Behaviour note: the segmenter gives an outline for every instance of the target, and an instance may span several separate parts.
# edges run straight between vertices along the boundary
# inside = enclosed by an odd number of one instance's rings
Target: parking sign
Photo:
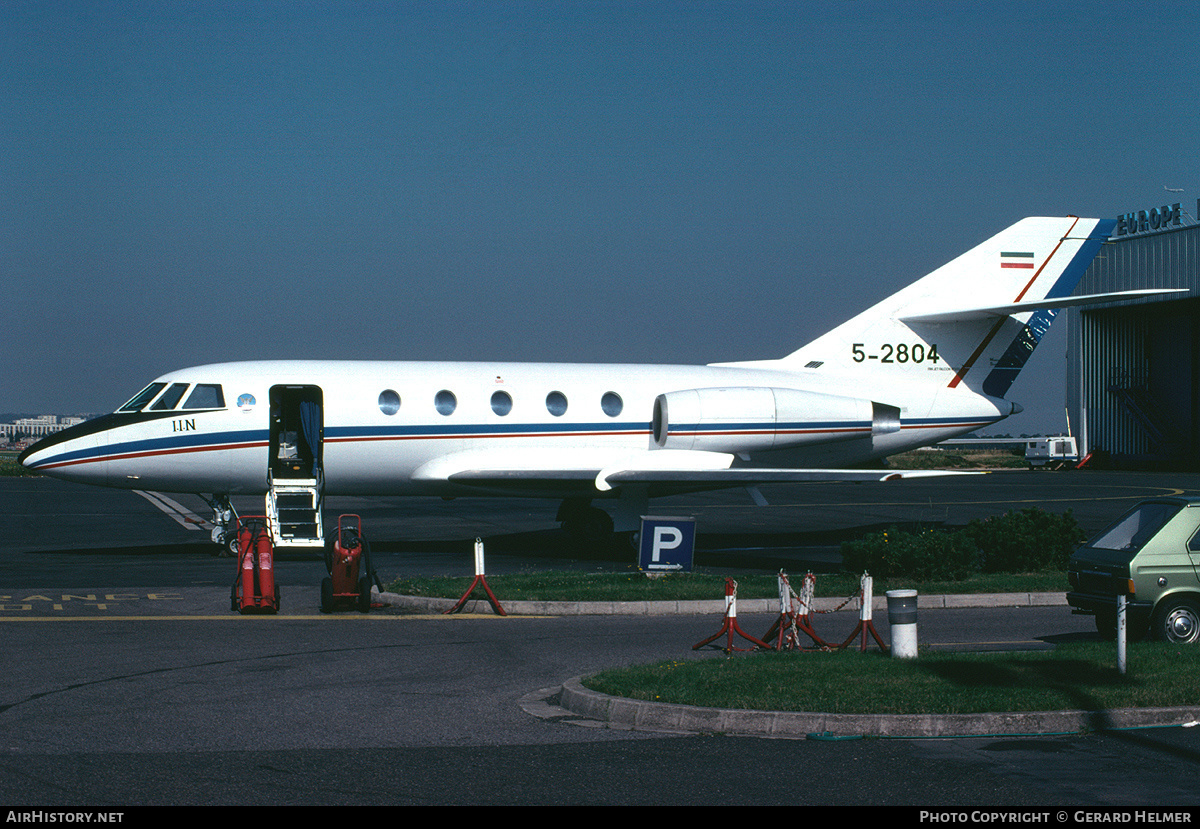
[[[695,535],[695,518],[685,517],[642,516],[639,550],[639,569],[648,572],[681,571],[691,571],[693,558]]]

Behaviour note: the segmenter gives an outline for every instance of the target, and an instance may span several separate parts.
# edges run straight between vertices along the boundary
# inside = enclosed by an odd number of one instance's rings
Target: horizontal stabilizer
[[[1144,289],[1077,296],[1058,297],[993,306],[934,311],[927,313],[906,314],[898,318],[903,322],[948,323],[1004,317],[1044,310],[1072,307],[1182,293],[1187,293],[1189,288],[1173,289]]]

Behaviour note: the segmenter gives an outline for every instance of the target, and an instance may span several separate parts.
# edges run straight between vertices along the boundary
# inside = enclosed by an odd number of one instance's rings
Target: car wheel
[[[1158,638],[1164,641],[1177,644],[1190,644],[1200,640],[1200,605],[1196,600],[1188,598],[1167,598],[1155,614],[1154,630]]]

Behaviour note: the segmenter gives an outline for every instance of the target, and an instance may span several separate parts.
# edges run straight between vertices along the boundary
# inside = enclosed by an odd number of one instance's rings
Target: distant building
[[[21,418],[12,423],[0,424],[0,434],[7,439],[14,439],[19,436],[43,437],[63,430],[73,425],[83,422],[85,418],[77,417],[60,417],[56,415],[42,415],[37,417],[27,418]]]

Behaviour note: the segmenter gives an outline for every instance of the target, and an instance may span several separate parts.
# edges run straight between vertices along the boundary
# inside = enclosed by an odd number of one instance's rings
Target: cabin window
[[[490,404],[494,413],[500,416],[505,416],[509,414],[512,408],[513,402],[511,397],[506,391],[495,391],[491,397]]]
[[[567,410],[568,403],[565,395],[558,391],[551,391],[546,398],[546,406],[548,410],[553,416],[558,417],[562,416]]]
[[[401,404],[401,399],[396,391],[388,389],[381,392],[378,398],[378,405],[382,413],[389,416],[395,415],[399,411]]]
[[[435,397],[435,407],[438,412],[447,417],[455,411],[457,404],[456,396],[451,392],[447,390],[440,390]]]
[[[197,384],[184,404],[183,409],[219,409],[225,407],[222,387],[218,384]]]
[[[142,410],[166,385],[165,383],[157,382],[152,383],[140,392],[126,404],[118,410],[122,412],[137,412]]]
[[[601,405],[603,412],[610,417],[617,417],[623,411],[623,403],[622,399],[617,393],[609,391],[602,396]]]

